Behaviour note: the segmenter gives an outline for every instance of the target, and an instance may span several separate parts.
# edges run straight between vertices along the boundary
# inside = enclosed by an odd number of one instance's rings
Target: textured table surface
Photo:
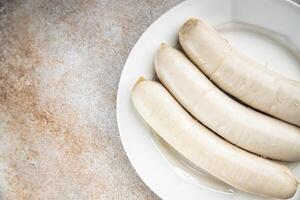
[[[122,146],[118,132],[116,118],[116,100],[117,88],[121,71],[130,50],[144,30],[157,18],[167,10],[180,1],[148,0],[141,1],[81,0],[51,1],[53,0],[7,1],[1,0],[0,5],[0,171],[0,188],[2,199],[147,199],[157,199],[156,195],[149,190],[136,174],[128,160]]]
[[[68,0],[62,1],[42,0],[19,1],[1,0],[0,5],[0,199],[159,199],[156,195],[147,188],[134,171],[128,160],[121,144],[118,132],[116,118],[116,97],[119,78],[124,64],[130,50],[144,30],[159,16],[174,5],[178,4],[182,0],[138,0],[134,1],[126,0],[121,1],[113,0]]]

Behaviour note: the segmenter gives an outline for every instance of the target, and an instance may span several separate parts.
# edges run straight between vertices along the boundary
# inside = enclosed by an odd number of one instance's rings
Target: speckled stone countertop
[[[157,18],[167,10],[182,0],[65,0],[61,1],[45,0],[30,0],[26,1],[2,0],[0,4],[0,199],[64,199],[115,199],[119,200],[128,199],[159,199],[156,195],[141,181],[130,164],[123,149],[118,132],[116,117],[116,100],[117,88],[121,71],[130,50],[144,30]]]
[[[123,199],[159,199],[138,177],[127,158],[122,146],[118,132],[116,117],[116,96],[120,74],[128,54],[138,38],[151,23],[167,10],[177,4],[181,0],[138,0],[134,1],[124,0],[67,0],[63,1],[39,0],[20,1],[2,0],[0,4],[0,195],[0,199],[63,199]]]

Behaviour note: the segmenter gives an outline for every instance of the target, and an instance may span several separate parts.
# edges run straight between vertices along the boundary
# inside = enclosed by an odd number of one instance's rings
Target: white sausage
[[[188,56],[213,82],[226,92],[239,99],[250,106],[287,122],[300,126],[300,82],[293,81],[270,70],[234,49],[231,46],[225,39],[210,26],[200,20],[194,19],[189,19],[182,27],[179,33],[179,37],[180,43]]]
[[[185,109],[189,112],[202,123],[227,140],[236,145],[251,152],[270,158],[279,160],[292,161],[300,160],[300,128],[258,112],[235,101],[225,94],[218,88],[190,61],[179,51],[169,46],[163,44],[156,53],[155,58],[155,67],[158,77],[163,84]]]
[[[176,101],[162,85],[153,81],[140,81],[134,87],[132,94],[132,100],[137,110],[147,123],[167,142],[188,159],[198,166],[227,183],[243,191],[270,197],[279,198],[290,198],[295,194],[298,184],[290,170],[285,166],[254,155],[236,147],[220,138],[189,115]]]

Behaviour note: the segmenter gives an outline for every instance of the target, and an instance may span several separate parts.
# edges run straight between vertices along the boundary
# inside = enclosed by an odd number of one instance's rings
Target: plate
[[[188,0],[171,9],[154,22],[143,34],[136,43],[128,57],[120,79],[117,98],[117,117],[120,136],[127,155],[134,168],[143,181],[161,198],[167,200],[194,200],[198,199],[225,200],[233,199],[246,200],[263,199],[260,197],[245,193],[237,190],[222,182],[193,165],[161,139],[143,120],[136,111],[132,103],[130,94],[133,86],[140,76],[150,79],[155,78],[153,56],[162,41],[178,48],[178,31],[182,24],[190,17],[201,18],[212,25],[229,40],[233,46],[274,70],[294,80],[300,80],[300,7],[291,1],[257,0]],[[300,174],[300,163],[289,163],[290,167],[299,180]],[[292,200],[300,199],[300,192],[298,186],[298,191]]]

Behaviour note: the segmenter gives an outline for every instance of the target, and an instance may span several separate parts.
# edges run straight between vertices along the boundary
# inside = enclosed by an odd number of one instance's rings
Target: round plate
[[[154,22],[142,35],[132,50],[126,62],[120,79],[117,100],[117,115],[119,131],[124,148],[131,163],[138,174],[142,179],[157,195],[166,200],[180,200],[185,199],[189,200],[208,199],[212,200],[251,199],[262,199],[256,196],[244,193],[234,189],[190,164],[156,135],[137,113],[131,101],[131,89],[139,77],[143,76],[148,79],[153,79],[155,76],[153,60],[154,54],[160,43],[164,42],[174,46],[178,46],[177,34],[180,27],[189,17],[200,18],[215,26],[220,33],[229,40],[232,45],[269,67],[295,80],[300,80],[300,60],[299,56],[300,42],[300,7],[290,1],[258,0],[188,0],[171,9]],[[298,179],[300,174],[299,163],[294,163],[290,165]],[[298,192],[292,199],[300,199],[299,187]]]

